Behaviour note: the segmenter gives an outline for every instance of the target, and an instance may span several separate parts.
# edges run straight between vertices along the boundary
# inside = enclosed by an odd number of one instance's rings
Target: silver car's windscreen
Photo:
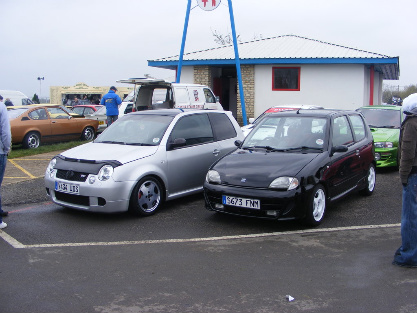
[[[146,114],[141,115],[133,114],[124,116],[116,121],[101,134],[94,142],[134,145],[159,145],[160,142],[166,130],[174,118],[169,116]]]
[[[293,149],[303,147],[307,147],[317,149],[322,149],[327,141],[326,136],[327,120],[323,118],[295,116],[283,116],[281,117],[266,117],[260,121],[255,129],[251,131],[251,132],[245,140],[242,148],[261,147],[267,147],[271,149]]]

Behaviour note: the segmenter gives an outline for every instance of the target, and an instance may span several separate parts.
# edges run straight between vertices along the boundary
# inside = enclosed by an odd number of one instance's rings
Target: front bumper
[[[305,216],[305,200],[313,187],[306,188],[298,188],[297,190],[285,191],[278,191],[266,189],[251,189],[232,186],[215,185],[206,183],[204,185],[205,208],[209,210],[236,215],[270,219],[277,219],[281,220],[288,219],[298,219]],[[226,205],[222,203],[222,195],[245,198],[256,199],[260,200],[261,205],[259,209],[252,209]]]
[[[398,152],[398,151],[397,147],[393,148],[375,148],[375,154],[376,166],[379,167],[384,167],[397,166],[399,165],[397,161],[398,157],[397,158]]]
[[[47,172],[44,179],[46,191],[54,203],[69,208],[94,212],[111,213],[122,212],[128,211],[131,193],[137,181],[129,181],[117,182],[111,179],[104,182],[97,180],[91,184],[88,178],[83,182],[77,181],[70,181],[57,178],[55,174],[51,178]],[[55,182],[60,182],[78,185],[79,187],[79,194],[74,194],[55,191]]]

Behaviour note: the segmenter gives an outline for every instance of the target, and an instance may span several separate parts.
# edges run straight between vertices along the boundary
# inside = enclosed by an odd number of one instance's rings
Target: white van
[[[6,102],[6,99],[10,99],[14,106],[26,105],[33,104],[32,100],[29,99],[26,95],[19,91],[9,90],[0,90],[0,94],[3,98],[3,102]]]
[[[135,95],[133,98],[134,107],[136,111],[142,110],[164,108],[183,108],[206,109],[224,110],[209,87],[204,85],[194,84],[171,83],[161,79],[137,78],[131,78],[129,79],[116,81],[119,83],[135,84]]]

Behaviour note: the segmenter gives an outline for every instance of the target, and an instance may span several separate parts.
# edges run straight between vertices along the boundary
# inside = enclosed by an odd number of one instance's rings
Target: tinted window
[[[355,140],[358,141],[359,141],[365,138],[365,134],[366,134],[365,130],[365,126],[363,121],[361,117],[358,115],[350,115],[350,119],[352,124],[353,130],[355,136]]]
[[[208,118],[207,114],[196,114],[194,115],[186,116],[180,119],[176,124],[171,134],[171,141],[172,141],[178,138],[185,138],[187,146],[192,145],[204,143],[213,141],[213,134],[210,122]]]
[[[401,110],[379,109],[359,109],[358,111],[362,113],[370,127],[385,128],[400,128],[401,124]]]
[[[237,135],[236,131],[232,123],[229,118],[226,114],[218,113],[210,113],[209,116],[216,139],[217,140],[219,141],[231,138],[238,136]]]
[[[204,88],[204,92],[205,98],[206,103],[216,103],[216,100],[214,96],[211,91],[207,88]]]
[[[37,120],[41,120],[48,119],[48,117],[45,109],[41,108],[36,110],[35,110],[31,112],[28,114],[31,119]]]
[[[348,144],[353,142],[353,137],[351,129],[346,116],[341,116],[334,119],[332,132],[333,136],[333,141],[332,139],[333,146],[347,145]]]

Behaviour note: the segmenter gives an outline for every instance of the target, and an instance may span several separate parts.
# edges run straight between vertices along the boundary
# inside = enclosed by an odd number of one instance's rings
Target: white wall
[[[183,66],[181,70],[180,84],[181,83],[186,83],[193,84],[194,82],[194,67],[192,66]]]
[[[287,67],[300,67],[300,91],[272,91],[272,68],[274,65],[255,65],[255,117],[260,114],[268,108],[275,105],[296,104],[306,104],[322,106],[328,108],[345,109],[349,109],[353,110],[368,104],[365,100],[367,92],[369,98],[369,84],[365,80],[365,66],[354,64],[342,64],[338,65],[330,64],[322,64],[292,65],[288,64]],[[378,86],[375,86],[376,95]],[[276,65],[281,67],[284,65]]]

